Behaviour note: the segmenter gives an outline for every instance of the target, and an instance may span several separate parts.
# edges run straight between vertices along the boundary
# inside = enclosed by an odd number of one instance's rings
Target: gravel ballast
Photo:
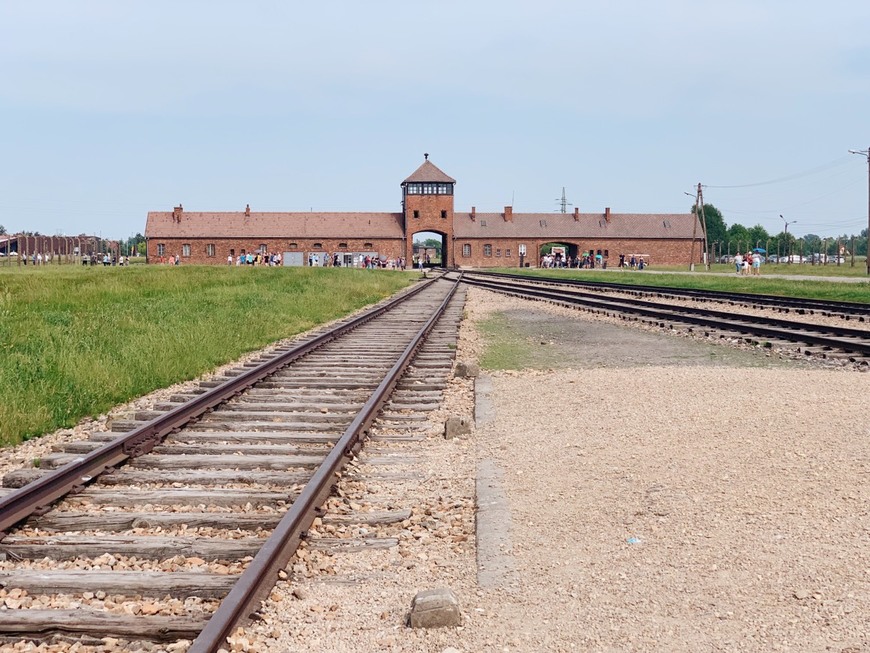
[[[366,452],[344,476],[329,506],[339,512],[412,509],[412,517],[393,526],[330,528],[319,522],[254,622],[231,638],[232,651],[414,651],[438,653],[572,651],[830,651],[856,653],[870,649],[870,489],[867,409],[870,373],[779,358],[775,352],[718,346],[549,305],[506,298],[471,288],[456,360],[476,361],[485,346],[475,324],[498,312],[533,346],[554,348],[561,332],[571,340],[552,367],[490,373],[487,417],[467,435],[449,441],[442,438],[444,419],[473,414],[472,380],[454,378],[424,440],[415,442],[376,441],[378,459],[394,458],[394,465],[369,464]],[[485,467],[509,514],[510,528],[479,534],[508,560],[507,571],[479,586],[475,516],[475,479]],[[417,592],[449,586],[458,600],[462,623],[459,627],[412,629],[405,622]],[[319,537],[356,539],[396,537],[397,546],[348,553],[317,550],[309,543]]]

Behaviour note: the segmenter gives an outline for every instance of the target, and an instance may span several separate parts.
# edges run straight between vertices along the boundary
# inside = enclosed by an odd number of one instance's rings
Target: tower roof
[[[456,183],[456,180],[447,175],[428,160],[428,154],[425,154],[426,159],[422,165],[413,173],[409,177],[405,179],[403,183],[422,183],[426,182],[447,183]]]

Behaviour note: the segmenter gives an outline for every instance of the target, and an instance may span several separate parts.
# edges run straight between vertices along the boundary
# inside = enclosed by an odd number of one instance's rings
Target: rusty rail
[[[315,511],[323,503],[335,482],[336,474],[361,446],[361,440],[411,361],[415,353],[444,311],[457,290],[462,274],[446,298],[408,345],[304,488],[261,549],[248,566],[210,619],[206,627],[188,649],[188,653],[215,653],[225,646],[225,641],[237,624],[247,619],[275,584],[279,570],[284,568],[296,549],[304,531],[308,529],[316,515]]]
[[[118,465],[129,459],[147,453],[167,436],[221,403],[245,390],[290,363],[382,314],[420,292],[439,279],[435,278],[418,286],[406,293],[368,310],[356,317],[232,379],[108,443],[104,446],[36,480],[0,499],[0,540],[9,528],[46,507],[72,490],[88,484],[107,469]]]

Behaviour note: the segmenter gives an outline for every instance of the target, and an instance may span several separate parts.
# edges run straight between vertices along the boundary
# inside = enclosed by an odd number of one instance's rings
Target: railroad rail
[[[771,345],[787,343],[805,346],[803,353],[834,357],[845,357],[854,362],[867,364],[870,360],[870,331],[845,327],[821,325],[761,316],[738,314],[696,306],[665,304],[633,298],[619,298],[584,292],[570,285],[564,288],[542,288],[540,278],[532,281],[522,275],[506,276],[464,272],[462,279],[463,283],[523,298],[544,300],[591,311],[632,318],[640,317],[660,327],[678,323],[691,329],[702,326],[706,335],[733,336],[745,339],[760,339]]]
[[[840,317],[847,320],[870,321],[870,303],[851,302],[805,298],[794,298],[775,295],[694,289],[683,289],[660,286],[615,283],[577,279],[568,279],[550,276],[536,276],[495,272],[469,271],[465,274],[483,277],[525,280],[530,283],[534,283],[595,290],[600,293],[620,293],[641,296],[671,297],[689,300],[724,303],[776,310],[788,313],[793,312],[799,315],[812,314]]]
[[[133,429],[119,435],[103,434],[91,441],[72,443],[42,463],[46,470],[10,474],[9,483],[23,486],[0,498],[0,550],[7,562],[0,564],[0,584],[11,598],[64,595],[80,596],[76,608],[58,609],[14,607],[2,611],[0,641],[66,636],[96,640],[106,636],[167,642],[193,638],[190,653],[212,653],[222,648],[235,627],[250,617],[275,583],[330,492],[342,467],[357,454],[378,414],[413,426],[420,412],[438,407],[439,379],[446,380],[452,361],[462,300],[458,284],[439,277],[334,326],[233,375],[204,384],[194,393],[177,397],[165,412],[138,414],[133,422],[114,426]],[[175,599],[175,612],[157,614],[151,601],[133,617],[87,606],[106,607],[112,596],[167,597]],[[121,559],[138,561],[135,571],[110,569]],[[82,560],[95,563],[103,569],[80,569]],[[178,556],[189,556],[182,563],[165,564]],[[220,573],[209,572],[209,564],[219,564]]]

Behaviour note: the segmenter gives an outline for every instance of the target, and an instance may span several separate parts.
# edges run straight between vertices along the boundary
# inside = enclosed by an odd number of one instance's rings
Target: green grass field
[[[414,274],[345,269],[137,266],[129,268],[60,266],[0,269],[0,445],[8,445],[78,422],[82,417],[100,414],[117,404],[180,381],[191,379],[267,344],[304,331],[386,297],[418,277]]]
[[[626,269],[604,270],[550,269],[534,269],[504,268],[496,271],[562,278],[636,285],[650,285],[689,289],[715,290],[777,295],[782,296],[870,303],[870,281],[865,272],[861,275],[855,274],[853,270],[846,274],[843,266],[839,267],[843,276],[858,277],[866,280],[862,283],[829,281],[816,279],[811,265],[784,265],[762,267],[762,275],[757,277],[735,275],[733,266],[715,265],[711,271],[718,274],[705,274],[702,266],[697,267],[695,273],[688,273],[685,267],[655,267],[640,271]],[[772,274],[797,274],[795,268],[802,268],[806,279],[784,279],[768,276]],[[828,274],[819,276],[833,276],[837,266],[827,266]],[[821,270],[826,268],[817,266],[814,270]],[[674,274],[667,272],[681,272]]]

